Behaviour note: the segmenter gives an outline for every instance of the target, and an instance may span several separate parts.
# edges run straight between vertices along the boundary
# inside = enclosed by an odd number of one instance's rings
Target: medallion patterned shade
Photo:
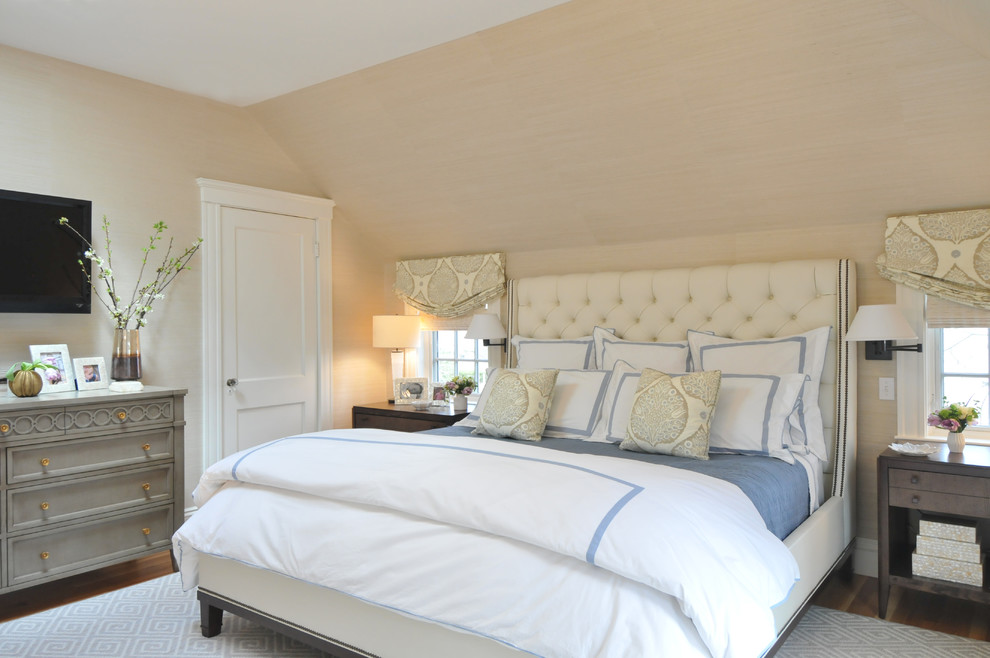
[[[504,255],[500,253],[483,254],[400,261],[396,262],[396,280],[394,291],[399,298],[407,304],[426,313],[443,318],[460,316],[482,306],[487,302],[503,295],[505,291]]]
[[[936,297],[983,309],[990,309],[990,209],[973,210],[891,217],[887,219],[884,253],[877,258],[877,265],[881,276]]]

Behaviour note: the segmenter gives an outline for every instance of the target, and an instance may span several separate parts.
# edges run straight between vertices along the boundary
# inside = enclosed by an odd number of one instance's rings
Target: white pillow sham
[[[690,350],[687,341],[671,342],[642,342],[625,340],[615,336],[608,330],[596,326],[593,332],[596,360],[600,369],[612,369],[620,359],[639,370],[647,368],[666,373],[689,371]]]
[[[593,337],[589,336],[567,339],[542,339],[530,338],[516,335],[511,340],[516,352],[516,367],[522,369],[596,369]]]
[[[589,440],[601,442],[613,443],[625,440],[628,422],[631,415],[634,397],[639,384],[641,372],[624,361],[618,361],[613,368],[606,389],[601,410],[601,416]]]
[[[752,374],[786,374],[801,373],[809,376],[803,386],[799,403],[789,420],[789,427],[785,441],[790,450],[804,453],[808,452],[827,462],[828,456],[821,409],[818,402],[820,385],[831,328],[826,326],[802,334],[767,339],[739,340],[692,331],[687,332],[694,369],[700,370],[719,370],[723,373]]]
[[[543,437],[568,438],[590,440],[598,423],[607,388],[612,372],[596,370],[559,370],[551,400],[550,411],[546,426],[543,432]],[[487,384],[481,393],[473,411],[464,419],[455,424],[459,426],[476,427],[487,403],[491,388]],[[489,381],[493,381],[501,368],[489,374]]]
[[[728,453],[771,456],[793,464],[795,460],[785,445],[788,426],[788,418],[795,409],[808,376],[800,373],[779,375],[761,374],[735,374],[722,372],[719,395],[710,430],[709,453]]]

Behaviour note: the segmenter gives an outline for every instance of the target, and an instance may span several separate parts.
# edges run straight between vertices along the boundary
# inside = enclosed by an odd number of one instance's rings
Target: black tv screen
[[[64,216],[87,241],[92,241],[91,226],[92,205],[90,201],[5,190],[0,190],[0,312],[17,313],[91,313],[91,289],[86,276],[79,264],[82,259],[89,272],[90,263],[84,256],[85,246],[79,238],[58,222]]]

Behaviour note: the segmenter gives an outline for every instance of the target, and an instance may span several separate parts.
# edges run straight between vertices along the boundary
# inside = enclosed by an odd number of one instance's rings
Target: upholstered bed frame
[[[844,339],[855,304],[855,271],[852,261],[831,259],[644,271],[545,276],[512,281],[508,301],[509,334],[540,338],[564,338],[590,335],[595,326],[610,327],[621,338],[638,341],[683,340],[689,328],[741,339],[792,335],[826,325],[833,326],[819,397],[830,450],[824,504],[784,540],[800,566],[801,578],[786,601],[775,608],[775,620],[782,639],[797,620],[811,596],[828,575],[850,557],[854,533],[854,497],[856,441],[856,356]],[[219,633],[221,608],[274,627],[343,658],[354,656],[519,656],[517,652],[495,642],[414,619],[357,600],[337,592],[237,563],[201,555],[200,592],[204,635]]]

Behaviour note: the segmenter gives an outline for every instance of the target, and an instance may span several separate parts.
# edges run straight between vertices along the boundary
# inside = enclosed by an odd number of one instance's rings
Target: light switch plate
[[[879,400],[895,400],[895,379],[891,377],[879,377]]]

